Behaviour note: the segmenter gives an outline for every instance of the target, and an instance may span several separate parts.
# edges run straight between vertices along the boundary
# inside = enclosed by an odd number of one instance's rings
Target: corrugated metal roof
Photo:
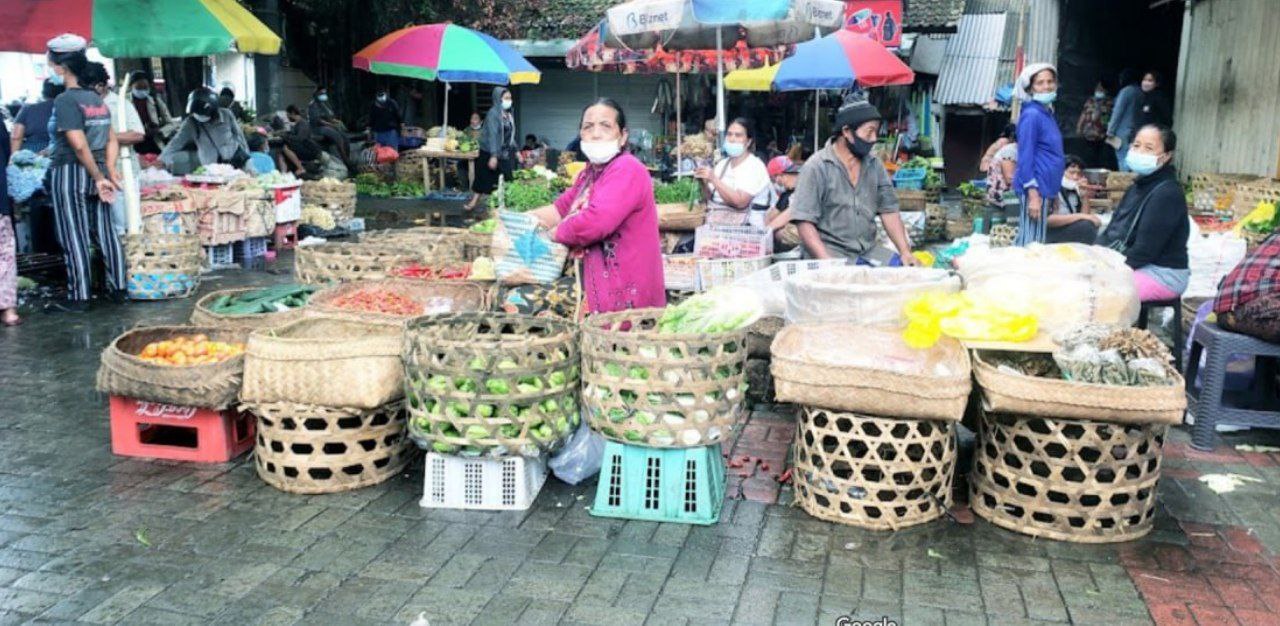
[[[1002,13],[985,15],[965,15],[960,18],[957,33],[950,38],[939,73],[939,78],[934,98],[937,103],[945,105],[982,105],[993,98],[1006,36],[1008,20],[1006,15]]]
[[[964,10],[966,0],[904,0],[904,18],[903,31],[908,32],[954,32],[957,27],[958,21]]]
[[[918,73],[931,74],[935,75],[939,74],[942,64],[945,58],[948,41],[954,35],[941,35],[932,34],[918,36],[911,51],[910,67]]]

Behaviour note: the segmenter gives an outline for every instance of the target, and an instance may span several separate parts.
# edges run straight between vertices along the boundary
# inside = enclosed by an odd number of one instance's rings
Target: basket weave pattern
[[[127,273],[131,297],[159,298],[186,297],[196,290],[203,260],[199,238],[193,234],[133,234],[124,236],[122,240],[128,267]],[[135,294],[135,285],[146,293]]]
[[[410,459],[413,451],[405,435],[405,416],[402,403],[397,402],[369,411],[285,403],[251,404],[243,407],[257,416],[257,434],[254,456],[257,473],[265,482],[282,491],[306,494],[335,493],[381,483],[401,471]]]
[[[1260,202],[1280,203],[1280,180],[1274,179],[1261,179],[1239,184],[1235,191],[1232,209],[1234,219],[1239,220],[1255,209]]]
[[[416,252],[424,262],[445,262],[462,260],[464,256],[464,247],[470,239],[470,233],[464,229],[441,227],[416,227],[404,229],[392,229],[369,232],[362,235],[359,240],[362,243],[378,244],[390,247],[402,248]],[[485,241],[486,247],[488,242],[487,236]]]
[[[398,266],[422,262],[421,255],[407,248],[370,244],[340,243],[326,243],[321,245],[299,247],[295,254],[295,275],[298,281],[307,284],[320,284],[366,280],[378,280],[388,278],[390,270]]]
[[[242,333],[227,329],[189,326],[156,326],[130,330],[117,337],[102,353],[100,367],[97,374],[96,386],[99,391],[108,394],[182,406],[221,409],[233,404],[241,384],[245,360],[241,355],[216,363],[182,366],[165,365],[144,361],[138,356],[148,344],[182,335],[205,334],[213,341],[230,342],[244,341]]]
[[[306,317],[277,328],[259,329],[251,334],[246,348],[244,384],[240,394],[243,401],[258,403],[284,402],[364,409],[374,409],[403,395],[403,369],[400,358],[403,338],[402,326],[323,317]]]
[[[406,396],[410,417],[410,431],[414,439],[438,452],[453,453],[463,446],[470,452],[499,456],[509,454],[533,456],[559,449],[578,424],[579,353],[576,326],[568,321],[511,314],[466,313],[414,320],[407,329],[405,343]],[[449,411],[450,405],[459,407],[461,415]],[[503,386],[510,392],[497,394]]]
[[[353,215],[357,196],[356,185],[352,182],[345,182],[337,183],[321,181],[304,181],[301,187],[301,198],[304,205],[313,205],[323,207],[335,211],[341,211],[345,216],[348,211]]]
[[[688,203],[667,203],[656,205],[658,215],[659,229],[665,231],[693,231],[705,223],[706,211],[705,205],[696,204],[691,207]]]
[[[982,419],[970,482],[972,510],[992,523],[1016,532],[1059,540],[1089,543],[1126,541],[1143,537],[1152,527],[1166,425],[1119,425],[1099,422],[986,413]]]
[[[930,521],[942,516],[951,501],[951,488],[957,457],[956,439],[953,426],[946,422],[875,417],[802,406],[798,418],[794,478],[797,499],[804,510],[819,519],[877,530],[893,530]]]
[[[198,299],[191,315],[191,324],[237,330],[246,332],[262,328],[268,328],[286,324],[302,317],[305,307],[301,307],[276,313],[261,313],[242,315],[228,315],[214,312],[208,307],[222,295],[233,295],[256,291],[259,288],[249,287],[214,291]]]
[[[744,412],[746,346],[747,330],[701,335],[659,333],[655,328],[663,309],[643,309],[590,316],[582,326],[583,401],[589,426],[607,438],[625,443],[640,443],[653,447],[686,447],[716,443],[729,436]]]

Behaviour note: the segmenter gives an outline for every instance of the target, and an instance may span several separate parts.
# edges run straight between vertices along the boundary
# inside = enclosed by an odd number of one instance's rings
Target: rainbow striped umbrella
[[[404,28],[386,35],[362,49],[353,56],[353,66],[373,73],[447,82],[474,82],[494,84],[538,84],[542,75],[532,64],[508,45],[490,35],[452,24],[441,23]]]

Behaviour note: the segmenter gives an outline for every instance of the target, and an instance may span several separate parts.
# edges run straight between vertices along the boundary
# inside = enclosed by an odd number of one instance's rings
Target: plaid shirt
[[[1237,309],[1255,299],[1273,293],[1280,293],[1280,234],[1272,234],[1255,251],[1250,254],[1224,278],[1219,288],[1219,293],[1214,303],[1214,313],[1223,314]]]

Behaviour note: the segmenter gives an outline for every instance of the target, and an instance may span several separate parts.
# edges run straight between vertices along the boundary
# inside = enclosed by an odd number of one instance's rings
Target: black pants
[[[1091,221],[1081,220],[1065,226],[1056,228],[1051,227],[1047,229],[1045,240],[1046,244],[1067,243],[1078,243],[1088,245],[1093,245],[1097,237],[1097,228]]]

